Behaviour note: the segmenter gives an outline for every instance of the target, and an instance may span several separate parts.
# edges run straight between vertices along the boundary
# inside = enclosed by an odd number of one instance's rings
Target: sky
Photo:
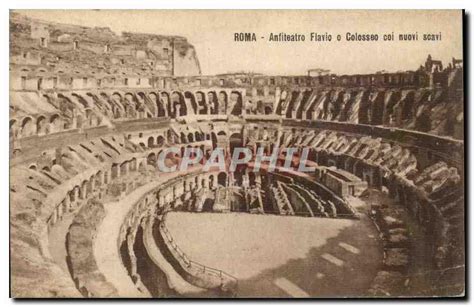
[[[462,10],[405,10],[391,11],[369,10],[361,11],[325,10],[87,10],[15,10],[30,17],[49,21],[93,27],[108,27],[118,34],[124,31],[183,36],[194,46],[204,75],[243,71],[277,75],[305,75],[308,69],[323,68],[337,74],[353,74],[374,73],[381,70],[391,71],[416,70],[425,61],[428,54],[434,59],[442,60],[446,66],[453,57],[462,59]],[[270,32],[277,35],[281,32],[305,34],[305,42],[268,42]],[[364,34],[371,33],[379,35],[379,42],[362,42],[346,41],[347,32]],[[241,32],[256,33],[257,42],[234,42],[235,33]],[[332,42],[310,42],[310,32],[332,35]],[[398,40],[398,34],[418,33],[418,41],[402,42]],[[441,41],[423,41],[423,33],[439,34],[441,32]],[[393,33],[396,37],[395,41],[383,41],[383,35]],[[342,38],[341,42],[336,39],[338,33]]]

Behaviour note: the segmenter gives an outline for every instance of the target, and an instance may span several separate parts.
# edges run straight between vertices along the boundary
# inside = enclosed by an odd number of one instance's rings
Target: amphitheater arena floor
[[[312,218],[264,215],[255,215],[239,213],[199,213],[169,212],[166,224],[178,246],[193,260],[205,265],[222,270],[236,277],[239,281],[237,297],[291,297],[364,296],[372,280],[382,264],[383,252],[376,228],[365,214],[360,220]]]

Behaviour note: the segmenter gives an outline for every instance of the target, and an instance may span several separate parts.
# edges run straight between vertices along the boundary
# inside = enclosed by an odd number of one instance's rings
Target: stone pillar
[[[56,207],[52,214],[50,218],[50,222],[51,226],[55,225],[57,221],[57,209]]]
[[[103,173],[104,178],[103,180],[104,184],[106,184],[110,183],[111,177],[111,171],[106,171]]]
[[[81,199],[85,199],[86,195],[87,185],[83,185],[85,186],[81,186],[79,193],[79,198]]]
[[[90,180],[90,185],[91,191],[89,191],[89,195],[91,193],[94,193],[95,189],[95,177],[92,177]]]
[[[101,170],[99,177],[100,184],[101,186],[105,184],[105,173],[102,171]]]
[[[69,196],[68,194],[63,200],[62,202],[67,210],[68,212],[72,211],[72,208]]]

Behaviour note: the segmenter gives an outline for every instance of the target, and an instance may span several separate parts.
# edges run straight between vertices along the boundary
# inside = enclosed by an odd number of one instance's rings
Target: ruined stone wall
[[[46,22],[25,17],[13,12],[10,19],[10,34],[11,66],[32,64],[28,53],[36,53],[41,61],[36,64],[41,66],[47,71],[54,74],[76,70],[76,74],[87,75],[93,74],[134,75],[179,75],[183,76],[192,75],[197,75],[201,73],[194,47],[183,37],[135,33],[124,33],[117,35],[108,28],[96,28]]]

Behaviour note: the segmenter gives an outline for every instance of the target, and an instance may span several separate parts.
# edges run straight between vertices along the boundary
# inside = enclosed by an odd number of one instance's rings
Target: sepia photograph
[[[9,14],[9,265],[11,299],[35,298],[232,299],[462,298],[466,296],[465,134],[464,10],[216,10],[10,9]]]

